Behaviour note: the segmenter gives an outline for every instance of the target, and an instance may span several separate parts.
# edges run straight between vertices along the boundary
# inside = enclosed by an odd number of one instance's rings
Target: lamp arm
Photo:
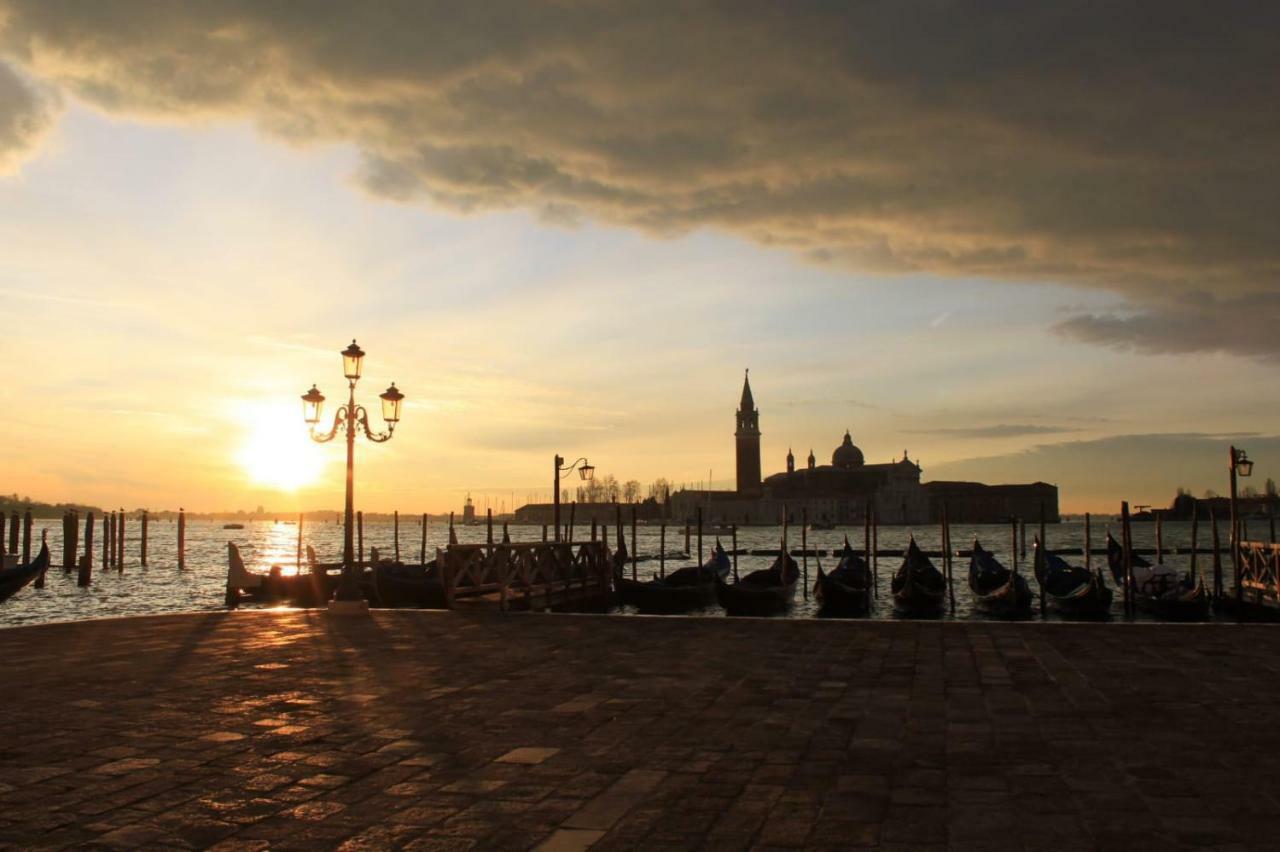
[[[388,424],[388,429],[386,432],[374,433],[370,428],[366,409],[362,406],[357,406],[356,411],[357,421],[362,428],[368,440],[372,442],[379,443],[385,442],[391,439],[394,429],[394,424]]]
[[[573,471],[579,464],[588,462],[586,457],[581,457],[568,465],[559,467],[557,471],[558,475],[565,474]]]
[[[312,440],[318,443],[325,443],[333,440],[338,433],[340,428],[346,423],[347,413],[347,406],[342,406],[335,412],[333,425],[331,430],[327,433],[316,433],[314,425],[311,426],[310,436]]]

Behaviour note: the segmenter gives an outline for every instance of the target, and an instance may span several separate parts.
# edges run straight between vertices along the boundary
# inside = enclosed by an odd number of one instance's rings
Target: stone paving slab
[[[320,612],[246,611],[56,624],[0,630],[4,688],[0,704],[0,848],[424,849],[749,849],[754,848],[1017,849],[1275,848],[1280,804],[1280,628],[1269,626],[845,622],[388,612],[341,620]]]

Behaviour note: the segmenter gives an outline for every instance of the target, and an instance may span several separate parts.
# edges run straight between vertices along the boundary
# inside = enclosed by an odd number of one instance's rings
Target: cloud
[[[0,175],[13,174],[33,151],[52,124],[58,108],[58,99],[47,91],[29,84],[7,64],[0,60]]]
[[[1252,306],[1258,329],[1280,318],[1275,298],[1280,249],[1272,233],[1280,208],[1280,115],[1274,108],[1274,42],[1280,7],[1257,4],[1231,9],[1185,0],[1163,3],[835,4],[818,0],[623,4],[567,0],[559,2],[270,4],[246,0],[100,2],[0,0],[0,50],[31,73],[111,112],[176,121],[245,118],[289,144],[350,143],[363,154],[359,178],[368,193],[401,202],[428,202],[465,212],[523,208],[554,222],[602,221],[666,235],[713,227],[823,263],[888,273],[910,272],[1064,282],[1110,290],[1121,297],[1125,314],[1068,318],[1059,330],[1078,339],[1153,351],[1220,350],[1270,358],[1280,351],[1280,337],[1239,333],[1231,322],[1234,305]]]
[[[1010,438],[1034,435],[1052,434],[1079,431],[1074,427],[1024,424],[999,424],[981,427],[943,427],[927,429],[915,429],[905,430],[910,434],[916,434],[963,438]]]
[[[1257,463],[1252,481],[1260,488],[1267,477],[1280,478],[1280,436],[1251,433],[1223,434],[1192,432],[1118,435],[1096,439],[1043,444],[1018,452],[939,463],[926,470],[928,480],[971,480],[993,482],[1045,481],[1058,485],[1064,506],[1103,508],[1118,512],[1120,499],[1156,505],[1169,505],[1178,487],[1186,487],[1198,495],[1209,489],[1226,493],[1228,446],[1243,444]]]

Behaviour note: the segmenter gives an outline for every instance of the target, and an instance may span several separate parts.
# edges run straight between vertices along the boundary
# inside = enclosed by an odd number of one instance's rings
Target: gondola
[[[918,547],[912,536],[901,567],[892,579],[891,586],[895,608],[899,613],[911,615],[932,615],[940,612],[947,595],[946,579]]]
[[[372,606],[386,608],[418,608],[441,609],[447,608],[443,584],[436,560],[432,560],[426,564],[409,564],[384,560],[374,563],[366,575],[365,586],[366,596]]]
[[[1034,543],[1037,556],[1034,569],[1036,578],[1043,591],[1046,603],[1068,618],[1085,619],[1101,619],[1109,617],[1113,593],[1106,585],[1100,570],[1094,572],[1082,567],[1070,565],[1062,558],[1047,550],[1042,550],[1038,536]]]
[[[679,568],[662,577],[645,581],[633,580],[625,576],[626,560],[625,541],[619,544],[619,557],[614,564],[614,587],[619,603],[634,606],[643,613],[666,614],[682,613],[716,604],[716,582],[729,574],[731,564],[729,556],[718,541],[706,561],[701,565],[692,565]]]
[[[26,564],[0,569],[0,602],[6,601],[48,569],[50,558],[47,544],[42,543],[41,548],[37,556]]]
[[[1134,600],[1143,610],[1163,620],[1180,621],[1194,621],[1206,619],[1210,612],[1210,596],[1201,578],[1188,572],[1182,575],[1160,563],[1155,565],[1136,553],[1130,552],[1134,583]],[[1118,585],[1125,587],[1126,573],[1123,547],[1108,531],[1107,540],[1107,555],[1109,568]]]
[[[761,616],[774,614],[785,610],[794,597],[799,577],[799,569],[795,561],[787,552],[785,540],[779,554],[771,568],[757,570],[744,575],[732,585],[718,576],[716,580],[716,598],[729,615]]]
[[[1031,605],[1031,593],[1028,584],[1023,576],[1005,567],[975,539],[969,566],[968,583],[974,598],[975,609],[991,616],[1014,617],[1028,613]]]
[[[232,542],[228,542],[228,554],[227,601],[229,605],[245,600],[260,602],[284,602],[294,606],[307,607],[325,605],[331,598],[341,577],[316,570],[286,575],[279,565],[273,565],[267,574],[257,574],[247,570],[237,546]]]
[[[825,573],[819,563],[817,567],[817,577],[814,587],[815,598],[820,603],[819,614],[825,616],[857,616],[866,614],[870,607],[871,587],[871,575],[865,560],[854,551],[846,537],[840,561],[835,569],[829,574]]]

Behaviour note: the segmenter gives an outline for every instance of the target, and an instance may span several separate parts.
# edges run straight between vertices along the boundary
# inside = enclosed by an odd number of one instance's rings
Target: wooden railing
[[[1255,601],[1259,602],[1263,599],[1270,599],[1273,603],[1280,599],[1280,544],[1264,542],[1242,541],[1240,545],[1239,556],[1240,585],[1243,591],[1253,596]]]
[[[503,610],[517,603],[523,608],[551,607],[609,596],[612,586],[612,555],[604,542],[557,543],[553,542],[451,545],[437,551],[446,602],[451,609],[459,599],[496,594]]]

